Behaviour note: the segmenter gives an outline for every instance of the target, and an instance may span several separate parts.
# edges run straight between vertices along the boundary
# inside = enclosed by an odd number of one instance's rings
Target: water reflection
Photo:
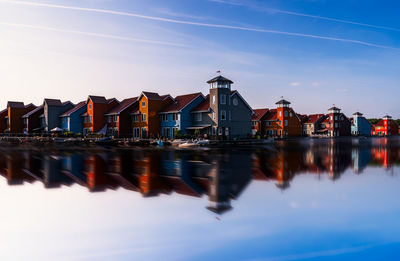
[[[237,199],[251,181],[274,182],[279,190],[289,189],[292,180],[299,174],[305,173],[319,175],[326,175],[333,180],[338,180],[347,169],[351,169],[357,174],[362,174],[367,167],[379,167],[390,170],[394,166],[400,164],[400,144],[398,138],[361,139],[310,139],[281,142],[262,148],[219,149],[192,151],[136,149],[119,148],[109,149],[102,148],[92,149],[65,149],[55,148],[49,151],[37,148],[13,149],[0,149],[0,174],[5,177],[9,185],[20,185],[25,183],[40,182],[48,189],[76,184],[87,188],[91,193],[122,188],[149,197],[155,197],[164,194],[176,193],[184,196],[208,198],[207,210],[220,214],[232,209],[231,201]]]

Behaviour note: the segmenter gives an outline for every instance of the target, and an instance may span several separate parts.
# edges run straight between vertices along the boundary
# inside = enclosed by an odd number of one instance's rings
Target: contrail
[[[120,40],[136,42],[144,43],[161,45],[165,45],[179,47],[187,47],[187,46],[180,44],[168,42],[151,40],[143,39],[128,37],[120,36],[105,34],[89,32],[63,29],[51,27],[25,24],[12,23],[4,22],[0,22],[0,25],[5,26],[19,27],[26,28],[42,30],[50,31],[67,33],[91,36],[103,38]]]
[[[396,50],[400,50],[400,48],[376,44],[368,42],[357,40],[343,38],[339,38],[319,35],[307,34],[274,30],[247,27],[219,24],[205,23],[182,20],[166,18],[162,17],[150,16],[133,13],[103,9],[87,8],[72,6],[59,5],[42,3],[22,1],[17,0],[13,1],[9,0],[0,0],[0,2],[22,5],[53,8],[73,10],[100,13],[123,16],[126,16],[144,19],[171,23],[213,28],[228,29],[254,32],[275,34],[299,37],[308,38],[319,39],[342,42],[357,44],[372,47]]]
[[[308,14],[289,11],[280,9],[268,8],[264,8],[261,10],[266,11],[278,13],[295,16],[306,17],[316,19],[331,21],[342,23],[355,25],[372,28],[379,29],[394,31],[400,32],[400,28],[391,27],[387,26],[376,25],[364,23],[356,22],[354,21],[335,18],[315,15]],[[253,6],[240,2],[235,2],[223,0],[210,0],[213,2],[237,6],[246,6],[259,10],[261,9],[258,7]]]

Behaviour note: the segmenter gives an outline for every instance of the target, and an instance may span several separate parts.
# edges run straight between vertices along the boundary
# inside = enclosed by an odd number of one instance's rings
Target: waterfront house
[[[119,101],[114,98],[108,100],[103,96],[89,96],[87,100],[87,112],[82,115],[83,125],[83,134],[86,135],[90,133],[97,133],[106,134],[107,128],[106,119],[105,114],[110,110],[115,107],[119,105]]]
[[[44,132],[49,132],[54,129],[56,128],[60,128],[61,126],[61,120],[59,116],[63,114],[65,112],[73,108],[74,106],[70,101],[64,102],[62,102],[58,99],[44,99],[44,104],[43,102],[44,110],[44,126],[41,127],[44,127]]]
[[[310,136],[315,134],[320,128],[321,123],[325,120],[327,116],[323,114],[310,114],[312,115],[308,115],[303,123],[303,135],[305,135]]]
[[[351,123],[349,119],[342,113],[341,114],[341,109],[334,106],[329,109],[325,119],[321,124],[321,128],[322,129],[318,130],[318,135],[319,134],[331,137],[344,136],[350,136],[351,132]]]
[[[371,129],[372,127],[368,120],[364,117],[363,118],[363,114],[359,112],[357,112],[353,114],[351,129],[351,134],[355,136],[371,136]]]
[[[23,121],[22,116],[31,111],[35,109],[36,107],[35,105],[31,104],[25,106],[23,102],[8,102],[7,106],[8,112],[7,121],[7,127],[6,132],[14,134],[22,134],[23,132]]]
[[[254,109],[254,113],[252,116],[252,135],[258,135],[265,136],[265,131],[266,133],[265,127],[266,121],[265,123],[266,117],[267,113],[268,115],[269,110],[268,108],[264,108],[262,109]]]
[[[159,137],[161,136],[160,123],[160,119],[158,113],[164,108],[168,106],[174,102],[174,99],[169,95],[165,95],[161,96],[157,93],[147,92],[142,92],[138,99],[139,103],[139,107],[137,111],[131,113],[133,129],[133,134],[134,138],[146,138]]]
[[[8,109],[4,109],[3,111],[0,111],[0,133],[4,133],[7,128],[7,118],[6,118],[8,115]]]
[[[278,136],[278,131],[280,127],[278,124],[277,111],[276,109],[270,109],[264,117],[264,123],[265,135],[267,136],[274,137]]]
[[[161,125],[161,133],[163,137],[173,139],[178,132],[182,135],[187,134],[187,128],[191,127],[192,123],[192,118],[191,111],[206,99],[201,92],[191,94],[181,95],[174,98],[174,102],[167,106],[159,112]]]
[[[39,133],[42,131],[41,124],[41,117],[39,116],[43,115],[44,110],[44,106],[42,105],[22,116],[23,122],[23,132],[24,134],[35,133]]]
[[[107,135],[110,135],[118,137],[132,137],[132,123],[130,114],[138,110],[138,97],[126,99],[121,101],[119,105],[113,108],[105,114],[107,122]]]
[[[393,120],[391,116],[387,115],[386,115],[377,123],[373,125],[371,131],[371,135],[376,136],[391,136],[398,135],[399,131],[399,127],[397,123]]]
[[[82,120],[82,115],[87,112],[87,106],[86,101],[82,101],[73,107],[69,110],[60,115],[61,121],[61,128],[62,128],[64,132],[71,132],[76,134],[81,133],[82,133],[83,129]]]
[[[193,131],[198,130],[202,134],[211,135],[215,137],[225,137],[229,138],[238,137],[246,137],[251,136],[252,128],[252,115],[254,112],[250,106],[240,94],[237,90],[231,90],[232,81],[222,76],[218,76],[206,82],[209,84],[209,94],[204,101],[200,103],[197,107],[191,111],[193,119],[192,126],[186,129]]]

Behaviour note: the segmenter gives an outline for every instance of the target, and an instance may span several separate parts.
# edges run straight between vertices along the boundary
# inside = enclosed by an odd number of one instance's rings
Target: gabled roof
[[[61,101],[58,99],[44,99],[44,103],[45,103],[49,106],[61,106],[63,105]]]
[[[119,114],[126,109],[137,102],[138,102],[138,97],[133,97],[135,98],[124,99],[126,100],[121,101],[121,103],[117,106],[113,108],[105,114],[108,115],[114,115]]]
[[[205,100],[201,102],[198,106],[193,109],[192,112],[201,112],[208,111],[210,107],[210,95],[208,94],[205,98]]]
[[[297,117],[301,123],[305,123],[309,118],[309,117],[308,115],[295,113]]]
[[[43,110],[43,107],[45,106],[42,105],[33,110],[22,116],[22,118],[28,118],[35,113],[41,110]]]
[[[250,110],[253,114],[254,112],[252,108],[247,102],[240,94],[237,90],[233,90],[232,92],[231,90],[231,97],[234,95],[238,95],[239,97],[245,104]]]
[[[179,112],[188,105],[200,96],[203,96],[202,93],[198,92],[199,93],[195,93],[183,95],[178,96],[174,98],[174,103],[171,104],[162,110],[160,113],[175,112]]]
[[[86,106],[86,101],[83,101],[81,102],[76,105],[71,109],[62,114],[60,117],[67,117],[74,113],[83,107]]]
[[[359,116],[363,116],[363,114],[357,111],[358,112],[356,112],[352,115]]]
[[[210,84],[210,83],[217,82],[227,82],[232,84],[234,82],[232,81],[231,80],[224,77],[220,75],[220,76],[215,77],[208,81],[206,82]]]
[[[391,119],[393,118],[389,115],[385,115],[383,118]]]
[[[252,116],[252,120],[255,121],[259,121],[261,120],[263,116],[267,114],[269,110],[268,108],[265,108],[261,109],[254,109],[254,114]]]
[[[284,99],[279,100],[281,101],[276,102],[276,105],[281,104],[287,105],[292,104],[290,102]]]
[[[89,99],[94,103],[99,103],[106,104],[107,102],[106,98],[103,96],[97,96],[89,95],[88,99]]]
[[[334,106],[328,109],[329,110],[339,110],[340,112],[341,109],[337,107]]]
[[[173,101],[174,98],[169,94],[164,95],[160,96],[161,100],[166,100],[164,99],[171,98]]]
[[[109,98],[111,99],[107,99],[106,102],[108,104],[113,103],[111,102],[115,101],[119,103],[119,101],[115,98]]]
[[[278,120],[277,115],[277,111],[276,109],[273,109],[269,110],[266,116],[265,120],[268,121],[276,121]]]
[[[9,111],[8,110],[7,108],[5,109],[1,111],[0,110],[0,115],[5,113]]]
[[[7,104],[7,107],[16,108],[25,108],[24,103],[22,102],[9,101]]]
[[[312,124],[319,120],[321,117],[325,117],[325,115],[323,114],[310,114],[312,115],[308,115],[308,119],[303,123],[309,124],[307,123],[312,123]]]

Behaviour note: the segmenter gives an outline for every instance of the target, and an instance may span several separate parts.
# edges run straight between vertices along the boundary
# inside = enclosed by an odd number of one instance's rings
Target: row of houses
[[[0,112],[0,133],[23,134],[57,132],[66,132],[79,133],[86,135],[95,133],[119,137],[133,137],[139,139],[163,137],[168,138],[174,138],[178,135],[205,135],[214,137],[243,138],[258,135],[264,137],[286,137],[306,135],[310,136],[319,135],[328,136],[371,135],[388,136],[398,134],[398,126],[390,116],[386,116],[372,127],[360,112],[355,113],[352,118],[348,118],[335,106],[329,109],[327,114],[320,114],[304,115],[296,113],[287,100],[282,99],[276,103],[277,107],[273,109],[264,108],[253,110],[237,90],[230,89],[234,82],[220,75],[208,81],[209,87],[209,93],[205,95],[199,92],[173,97],[169,94],[161,95],[157,93],[144,91],[138,96],[119,101],[114,98],[108,99],[102,96],[95,96],[91,95],[84,101],[74,104],[69,101],[63,102],[58,99],[44,99],[43,105],[37,106],[30,104],[26,105],[22,102],[8,102],[7,109]]]

